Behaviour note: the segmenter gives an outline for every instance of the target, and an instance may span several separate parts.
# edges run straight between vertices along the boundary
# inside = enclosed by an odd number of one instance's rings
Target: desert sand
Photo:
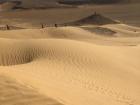
[[[109,105],[140,105],[140,83],[140,70],[139,72],[140,67],[139,63],[140,61],[139,57],[140,47],[139,45],[140,41],[140,30],[139,28],[126,25],[122,24],[116,24],[112,25],[107,25],[99,26],[102,28],[97,28],[96,32],[83,29],[86,27],[90,28],[95,28],[95,26],[91,26],[73,27],[69,26],[65,27],[49,27],[42,29],[24,29],[18,30],[0,31],[0,75],[1,75],[0,80],[1,88],[0,93],[0,104],[3,105],[71,105]],[[104,35],[104,32],[106,32],[105,28],[106,28],[116,32],[111,36]],[[97,33],[98,30],[101,33]]]
[[[138,27],[125,24],[119,20],[111,19],[105,16],[100,15],[96,17],[92,14],[83,16],[79,21],[78,18],[71,21],[66,21],[67,15],[64,22],[57,27],[44,25],[44,28],[38,27],[31,24],[35,18],[39,18],[36,21],[40,20],[55,23],[54,20],[51,21],[51,12],[56,10],[51,10],[50,15],[47,11],[50,20],[44,19],[47,17],[39,15],[33,10],[27,11],[1,12],[0,23],[0,105],[140,105],[140,28]],[[23,17],[27,21],[14,22],[18,17]],[[58,18],[55,21],[62,20],[57,13]],[[38,10],[39,13],[44,14],[43,10]],[[8,31],[6,25],[9,21],[9,29]],[[29,20],[26,19],[28,14]],[[8,20],[9,16],[12,20]],[[79,13],[80,9],[76,12]],[[85,9],[88,6],[84,6]]]

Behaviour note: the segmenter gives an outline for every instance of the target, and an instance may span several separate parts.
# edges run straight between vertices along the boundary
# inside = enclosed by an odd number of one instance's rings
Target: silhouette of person
[[[6,24],[6,29],[9,30],[10,30],[10,27],[7,25]]]
[[[55,23],[55,27],[58,27],[57,23],[56,25]]]
[[[41,27],[44,28],[44,26],[45,25],[41,24]]]

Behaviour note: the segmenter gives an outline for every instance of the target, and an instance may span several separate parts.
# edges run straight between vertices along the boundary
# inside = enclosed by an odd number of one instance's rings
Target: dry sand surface
[[[42,29],[31,29],[11,30],[7,31],[3,30],[0,31],[0,105],[140,105],[140,44],[140,28],[126,25],[122,24],[110,24],[106,25],[98,26],[87,25],[79,27],[73,27],[69,26],[65,27],[49,27]]]

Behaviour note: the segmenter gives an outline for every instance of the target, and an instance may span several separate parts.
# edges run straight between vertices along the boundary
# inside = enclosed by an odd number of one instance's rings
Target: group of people
[[[41,24],[41,28],[45,28],[45,25],[43,24]],[[55,27],[58,27],[58,24],[54,24]]]
[[[6,27],[6,30],[10,30],[10,26],[8,25],[4,26]],[[43,24],[41,24],[41,28],[45,28],[45,25]],[[58,27],[58,24],[54,24],[55,27]]]

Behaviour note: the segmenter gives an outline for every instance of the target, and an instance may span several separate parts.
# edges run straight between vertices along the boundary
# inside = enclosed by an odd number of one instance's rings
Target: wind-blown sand
[[[139,64],[140,60],[140,36],[140,29],[136,27],[132,27],[122,24],[116,24],[112,25],[104,25],[99,27],[107,28],[115,32],[114,36],[109,36],[103,35],[100,29],[100,34],[93,31],[86,30],[82,27],[57,27],[59,28],[50,27],[42,29],[24,29],[18,30],[0,31],[0,88],[4,90],[0,90],[0,105],[67,105],[140,105],[140,70],[139,72],[140,66]],[[83,26],[93,28],[96,26]]]

